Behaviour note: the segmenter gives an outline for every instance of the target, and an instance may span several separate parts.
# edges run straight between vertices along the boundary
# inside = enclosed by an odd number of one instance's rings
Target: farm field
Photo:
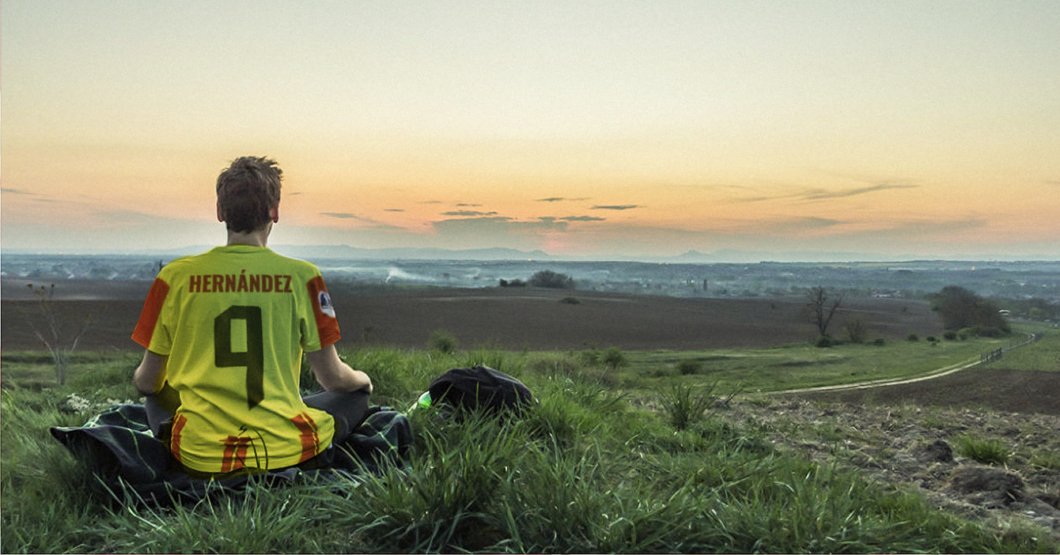
[[[454,334],[462,348],[488,347],[509,350],[568,350],[593,345],[631,350],[691,350],[726,348],[769,347],[814,340],[814,332],[801,297],[744,299],[684,298],[525,288],[450,289],[446,288],[389,289],[365,291],[340,284],[330,288],[343,334],[340,347],[380,346],[403,348],[425,348],[433,331],[443,328]],[[76,280],[60,284],[55,297],[71,315],[93,314],[93,324],[79,348],[90,350],[137,349],[129,337],[139,315],[149,285],[142,282],[99,282]],[[858,299],[849,299],[832,324],[838,332],[847,320],[860,319],[868,326],[870,337],[894,341],[904,339],[912,332],[924,337],[942,333],[937,319],[925,302],[890,299]],[[6,349],[23,350],[41,348],[25,320],[34,316],[36,308],[26,288],[15,280],[6,280],[2,305],[2,342]]]
[[[331,289],[344,338],[337,345],[342,349],[384,348],[427,349],[433,334],[443,329],[461,350],[486,349],[514,351],[602,351],[612,348],[623,350],[628,365],[621,372],[627,387],[657,389],[681,380],[702,385],[717,382],[723,389],[754,393],[919,375],[976,358],[980,353],[1006,344],[1014,339],[928,342],[927,338],[942,336],[939,321],[926,302],[860,298],[846,300],[831,329],[840,338],[844,324],[857,319],[868,328],[868,343],[820,350],[809,345],[815,336],[803,298],[698,299],[525,288],[452,289],[448,288],[379,289],[361,290],[340,283]],[[93,319],[79,346],[79,352],[140,351],[129,337],[138,317],[147,288],[144,282],[74,280],[60,284],[56,303],[75,320],[90,314]],[[1,342],[6,352],[43,349],[33,330],[37,307],[18,280],[5,281]],[[1021,386],[1021,392],[1033,397],[1038,391],[1052,392],[1047,377],[1045,387]],[[698,366],[694,374],[684,376],[674,370],[681,361]],[[919,341],[907,341],[912,333]],[[883,342],[885,350],[873,343]]]
[[[809,399],[819,399],[852,404],[898,405],[907,404],[968,409],[979,409],[1023,413],[1060,415],[1060,333],[1046,331],[1041,340],[1029,348],[1016,349],[997,361],[928,381],[873,388],[817,393],[811,392],[798,394]]]

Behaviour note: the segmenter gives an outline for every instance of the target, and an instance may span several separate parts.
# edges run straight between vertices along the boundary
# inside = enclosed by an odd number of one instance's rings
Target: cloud
[[[559,221],[553,218],[540,218],[536,220],[520,221],[504,216],[479,217],[441,220],[431,224],[437,235],[436,239],[438,243],[444,246],[458,245],[462,248],[487,248],[500,246],[522,249],[536,249],[544,247],[547,235],[566,232],[568,225],[567,221]]]
[[[637,205],[596,205],[590,208],[596,210],[603,210],[622,211],[635,209],[643,207],[641,205]]]
[[[884,231],[916,237],[925,235],[969,230],[983,228],[987,226],[989,222],[985,218],[977,217],[969,217],[964,219],[944,221],[930,220],[922,220],[897,223]]]
[[[496,216],[494,217],[481,217],[461,219],[450,219],[433,222],[432,226],[440,232],[447,233],[457,232],[462,233],[484,233],[488,239],[489,234],[498,233],[519,233],[549,231],[561,231],[567,229],[567,221],[557,221],[551,218],[541,218],[531,221],[517,221],[510,217]]]
[[[105,227],[126,227],[134,225],[160,225],[164,222],[172,221],[174,219],[132,210],[94,210],[93,212],[100,222],[103,222]]]
[[[759,219],[751,221],[743,221],[710,231],[712,233],[734,236],[739,235],[747,235],[760,236],[765,240],[769,240],[769,237],[797,237],[806,234],[812,234],[850,224],[850,222],[818,217],[800,217],[796,218]]]
[[[464,217],[473,217],[494,216],[498,213],[494,211],[488,212],[472,211],[466,210],[459,211],[454,211],[446,212],[442,214],[443,216]]]
[[[918,185],[908,184],[886,183],[881,183],[873,185],[843,190],[833,190],[815,189],[804,192],[795,196],[809,201],[818,200],[823,200],[837,198],[844,198],[888,190],[918,188]]]
[[[482,204],[472,203],[459,203],[455,205],[458,207],[480,207],[481,205]]]
[[[29,200],[40,203],[70,202],[65,199],[61,201],[57,199],[46,197],[39,194],[21,189],[11,188],[0,188],[0,194],[7,195],[15,195],[25,197]]]
[[[327,217],[348,220],[354,220],[361,223],[366,224],[372,228],[380,230],[399,230],[404,229],[399,227],[384,223],[374,219],[357,215],[352,213],[338,212],[325,212],[320,214]]]
[[[405,212],[405,210],[404,209],[394,208],[387,208],[389,209],[384,209],[385,212]]]
[[[787,192],[775,194],[758,194],[754,196],[741,197],[732,199],[732,202],[743,203],[762,202],[775,200],[794,199],[808,202],[851,197],[889,190],[920,188],[915,184],[884,181],[880,182],[871,182],[866,186],[842,189],[806,188],[793,192]],[[753,191],[754,189],[747,187],[732,187]]]
[[[806,217],[793,220],[783,223],[783,227],[798,229],[823,229],[833,227],[847,223],[842,221],[827,218],[813,217]]]
[[[525,231],[562,230],[567,228],[567,223],[563,221],[557,221],[553,218],[540,218],[534,221],[517,221],[512,218],[503,216],[492,216],[490,217],[480,217],[456,219],[450,219],[433,222],[432,225],[435,229],[443,231],[454,230],[469,230],[482,231],[486,230],[519,231]]]
[[[606,221],[606,219],[601,217],[589,216],[570,216],[558,218],[560,220],[570,222],[585,222]]]
[[[588,200],[588,197],[567,198],[565,197],[547,197],[549,198],[536,199],[536,202],[565,202],[563,201],[572,202],[583,201]]]

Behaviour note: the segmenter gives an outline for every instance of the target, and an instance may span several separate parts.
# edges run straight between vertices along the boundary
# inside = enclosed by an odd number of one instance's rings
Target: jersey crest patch
[[[321,312],[326,315],[335,318],[336,316],[335,310],[329,295],[326,291],[318,291],[318,300]]]

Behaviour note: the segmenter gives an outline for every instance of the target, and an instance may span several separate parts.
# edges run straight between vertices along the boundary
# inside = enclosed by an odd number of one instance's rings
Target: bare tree
[[[66,315],[57,310],[54,299],[55,285],[51,284],[50,289],[42,285],[38,289],[32,284],[27,285],[37,297],[38,305],[47,332],[42,332],[40,328],[30,320],[30,324],[36,337],[46,345],[55,365],[57,382],[61,385],[65,384],[69,364],[71,356],[75,351],[81,338],[88,329],[91,319],[91,315],[86,315],[84,320],[69,334],[69,325],[64,325],[68,319]]]
[[[840,293],[831,298],[828,292],[824,287],[812,287],[807,293],[808,305],[810,309],[810,322],[816,326],[820,336],[827,336],[827,330],[835,314],[840,307],[843,299]]]

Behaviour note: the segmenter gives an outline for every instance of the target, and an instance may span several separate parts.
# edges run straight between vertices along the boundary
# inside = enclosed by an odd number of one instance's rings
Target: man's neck
[[[239,232],[228,230],[227,246],[238,245],[245,245],[261,247],[267,246],[267,242],[271,229],[271,224],[264,228],[249,232]]]

